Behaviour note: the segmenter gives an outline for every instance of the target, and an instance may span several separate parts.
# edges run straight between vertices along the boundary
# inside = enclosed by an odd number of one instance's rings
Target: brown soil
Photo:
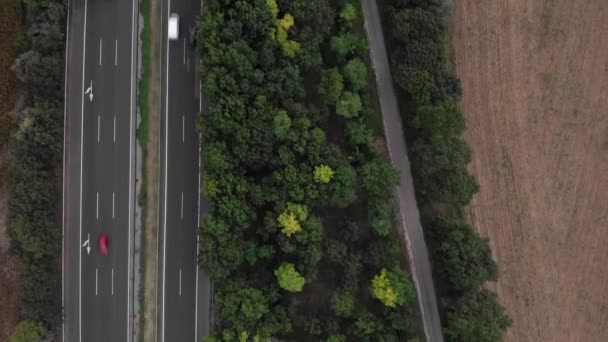
[[[15,36],[22,30],[21,22],[16,18],[21,18],[20,2],[0,0],[0,51],[0,341],[7,341],[19,319],[20,308],[17,296],[17,266],[16,261],[8,252],[9,244],[6,232],[6,223],[8,199],[10,191],[10,181],[11,158],[6,144],[14,126],[11,124],[12,120],[8,117],[13,109],[16,99],[16,78],[10,67],[13,63],[16,56]]]
[[[608,38],[608,3],[604,0],[546,0],[532,1],[460,0],[456,2],[452,24],[452,44],[457,72],[461,78],[464,92],[463,103],[469,126],[466,137],[475,152],[470,169],[476,176],[482,188],[468,209],[469,218],[483,235],[488,236],[501,273],[498,283],[491,285],[513,319],[514,325],[506,334],[506,341],[606,341],[608,334],[608,233]]]

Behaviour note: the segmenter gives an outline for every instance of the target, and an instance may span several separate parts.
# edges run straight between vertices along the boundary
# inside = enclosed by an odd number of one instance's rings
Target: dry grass
[[[457,72],[462,79],[464,92],[463,103],[469,126],[466,136],[475,153],[470,169],[479,180],[481,190],[468,209],[469,218],[483,235],[490,237],[494,255],[502,272],[498,283],[491,285],[512,317],[515,325],[506,333],[506,341],[605,341],[608,334],[608,233],[608,51],[608,3],[604,0],[550,0],[528,1],[462,0],[456,2],[452,25],[452,41]]]

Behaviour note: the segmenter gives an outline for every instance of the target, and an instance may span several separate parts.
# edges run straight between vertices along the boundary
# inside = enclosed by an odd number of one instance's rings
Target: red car
[[[102,233],[99,238],[99,250],[102,255],[107,255],[108,251],[109,239],[108,235],[104,233]]]

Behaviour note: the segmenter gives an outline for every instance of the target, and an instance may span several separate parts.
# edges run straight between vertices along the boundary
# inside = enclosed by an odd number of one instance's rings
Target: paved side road
[[[435,292],[427,250],[421,226],[404,136],[397,102],[394,89],[384,41],[379,13],[376,0],[363,0],[363,11],[366,30],[369,42],[372,61],[377,83],[378,96],[383,114],[384,130],[391,160],[398,171],[400,176],[400,183],[396,190],[399,206],[398,212],[400,225],[405,232],[413,279],[416,287],[423,325],[427,341],[435,342],[443,339]]]

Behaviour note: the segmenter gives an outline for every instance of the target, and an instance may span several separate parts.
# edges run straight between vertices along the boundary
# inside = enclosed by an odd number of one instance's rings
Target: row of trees
[[[208,340],[240,341],[274,338],[301,341],[318,340],[403,341],[416,336],[415,293],[410,279],[400,266],[400,246],[392,234],[393,201],[392,190],[398,180],[396,171],[375,151],[373,131],[366,125],[370,115],[366,89],[368,72],[363,59],[367,49],[361,26],[360,5],[357,1],[293,0],[208,0],[198,24],[202,69],[203,90],[209,101],[209,111],[200,115],[199,130],[202,137],[203,191],[212,208],[200,226],[200,262],[216,283],[215,306],[219,314],[217,333]]]
[[[478,190],[477,181],[467,172],[467,165],[471,160],[471,151],[462,137],[465,126],[465,118],[458,104],[461,90],[459,81],[448,68],[447,19],[442,12],[450,5],[430,0],[392,0],[385,10],[389,25],[389,41],[392,48],[391,59],[394,81],[399,86],[405,106],[403,113],[410,147],[410,155],[418,200],[426,213],[423,218],[425,234],[430,245],[442,311],[446,339],[453,341],[500,341],[503,332],[511,323],[503,308],[497,303],[496,296],[484,288],[486,281],[496,281],[498,273],[487,239],[482,238],[466,223],[463,208]]]
[[[14,159],[12,184],[8,212],[8,231],[11,251],[17,258],[19,266],[18,292],[22,307],[22,321],[12,338],[13,341],[36,341],[54,328],[61,321],[60,288],[61,284],[57,258],[61,251],[61,232],[57,209],[59,198],[57,170],[59,165],[62,136],[62,84],[61,80],[65,25],[65,9],[62,1],[47,1],[43,2],[29,1],[27,5],[26,31],[21,40],[21,51],[13,66],[13,70],[26,91],[25,107],[17,113],[16,122],[17,127],[12,138],[12,148]]]

